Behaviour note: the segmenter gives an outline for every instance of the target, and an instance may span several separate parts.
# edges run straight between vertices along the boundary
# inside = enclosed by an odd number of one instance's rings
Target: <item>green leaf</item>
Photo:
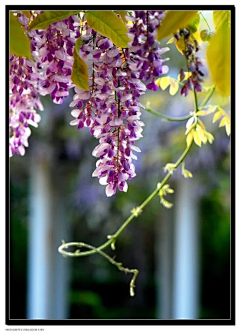
[[[26,34],[25,33],[23,28],[19,22],[17,17],[12,14],[14,13],[10,13],[10,53],[21,57],[26,57],[32,60],[33,60],[32,53],[31,55],[30,41]]]
[[[78,55],[78,51],[75,44],[74,52],[73,53],[74,61],[72,69],[72,72],[71,79],[74,84],[79,87],[85,91],[89,91],[89,82],[88,69],[87,65],[83,59]],[[79,46],[79,42],[78,42],[80,38],[79,38],[76,43],[78,48]]]
[[[161,24],[158,28],[157,33],[157,39],[160,40],[176,32],[178,29],[186,27],[194,18],[197,15],[198,11],[166,11],[166,15]]]
[[[82,39],[81,35],[76,41],[75,44],[75,49],[77,53],[78,53],[81,47],[83,46],[84,42]]]
[[[222,11],[216,10],[218,11],[213,11],[213,20],[216,31],[224,25],[230,26],[230,11]]]
[[[130,39],[127,35],[128,30],[126,25],[123,22],[116,14],[111,11],[87,11],[86,16],[87,22],[90,27],[102,35],[107,37],[118,47],[127,48],[130,41]]]
[[[120,15],[121,18],[126,25],[128,22],[127,18],[126,20],[127,11],[121,10],[123,11],[119,10],[121,11],[113,11],[117,14]]]
[[[198,13],[194,18],[187,26],[188,29],[193,33],[195,33],[198,29],[200,22],[200,16]]]
[[[75,14],[77,14],[81,11],[77,10],[79,11],[46,11],[43,13],[38,15],[30,24],[30,30],[37,29],[45,29],[51,24],[62,20],[66,18]]]
[[[230,27],[227,25],[222,25],[211,38],[207,47],[206,56],[209,67],[210,72],[212,79],[216,86],[216,90],[224,97],[230,96],[230,90],[231,58],[230,32]]]

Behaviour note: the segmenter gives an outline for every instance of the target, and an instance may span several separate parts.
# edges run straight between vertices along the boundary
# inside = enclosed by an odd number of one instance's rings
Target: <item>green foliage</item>
[[[231,58],[230,28],[229,19],[230,21],[229,13],[227,16],[228,11],[215,11],[213,14],[215,26],[217,30],[215,34],[210,39],[206,54],[207,60],[209,67],[210,72],[212,79],[216,86],[216,90],[224,97],[228,97],[230,95],[230,91],[231,85],[230,86]]]
[[[192,33],[193,33],[197,32],[200,22],[200,16],[198,13],[194,18],[187,26],[187,27],[191,32]]]
[[[125,24],[129,23],[128,22],[128,20],[126,18],[127,12],[125,11],[114,11],[115,13],[119,15]]]
[[[33,60],[31,53],[30,45],[30,41],[25,33],[23,28],[19,22],[17,16],[14,16],[13,13],[10,13],[10,53],[17,56],[22,57],[26,57]]]
[[[128,48],[128,42],[130,42],[130,38],[127,35],[128,30],[127,27],[119,17],[114,12],[110,11],[87,11],[86,16],[87,22],[90,27],[104,36],[108,37],[116,46],[124,48]]]
[[[185,168],[185,162],[183,162],[182,165],[182,174],[184,177],[185,178],[192,178],[193,176],[191,172]]]
[[[227,114],[222,108],[218,107],[218,109],[216,113],[214,115],[213,119],[213,123],[214,123],[220,119],[221,118],[222,118],[219,124],[219,127],[221,127],[225,126],[226,132],[229,137],[231,132],[230,125],[230,120]]]
[[[78,11],[44,11],[44,13],[38,15],[30,24],[30,30],[37,29],[44,29],[48,28],[49,25],[55,22],[61,21],[62,20],[72,15],[77,14],[80,12]]]
[[[216,10],[218,11],[213,11],[213,20],[216,31],[220,28],[225,25],[228,26],[230,26],[230,11],[220,11]]]
[[[179,29],[187,26],[196,16],[198,12],[199,11],[166,11],[166,14],[164,19],[162,23],[159,27],[157,33],[157,39],[160,40],[174,33]]]
[[[74,84],[84,90],[87,91],[89,90],[89,82],[88,69],[87,65],[84,60],[80,57],[78,53],[81,45],[81,36],[76,42],[73,54],[74,60],[72,71],[71,79]]]
[[[165,197],[168,193],[171,194],[169,193],[174,193],[174,190],[169,187],[169,184],[165,184],[160,190],[159,192],[160,202],[163,206],[169,209],[170,208],[174,205],[165,199],[164,200],[164,195]]]

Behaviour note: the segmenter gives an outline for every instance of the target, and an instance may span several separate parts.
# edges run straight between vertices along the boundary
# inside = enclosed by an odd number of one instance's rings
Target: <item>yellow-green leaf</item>
[[[66,18],[75,14],[79,13],[81,11],[77,10],[79,11],[44,11],[44,13],[37,15],[37,16],[30,24],[30,30],[37,29],[45,29],[51,24],[62,20]]]
[[[230,33],[230,27],[227,25],[222,25],[217,31],[211,38],[208,45],[206,53],[208,63],[210,72],[212,79],[216,86],[216,90],[224,97],[230,96],[230,83],[231,61],[231,56]]]
[[[176,32],[178,29],[186,27],[194,18],[198,12],[199,11],[185,11],[187,10],[181,11],[173,11],[169,10],[171,11],[166,11],[166,15],[161,24],[158,28],[157,33],[157,39],[160,40]]]
[[[216,31],[224,25],[230,26],[230,11],[228,10],[229,11],[215,10],[217,11],[213,11],[213,20]]]
[[[213,119],[213,123],[214,123],[218,120],[220,119],[223,114],[221,110],[219,111],[217,111],[214,115]]]
[[[86,16],[87,21],[89,26],[93,29],[98,32],[102,35],[108,37],[116,46],[124,48],[128,48],[128,42],[130,42],[130,38],[127,35],[128,31],[127,27],[123,22],[114,12],[110,11],[87,11]]]
[[[227,117],[223,117],[219,125],[219,127],[221,127],[225,126],[228,121]]]
[[[186,139],[187,147],[188,147],[192,144],[193,138],[193,131],[194,130],[190,131],[186,137]]]
[[[207,141],[207,139],[205,135],[205,130],[198,124],[196,127],[196,131],[199,137],[200,141],[202,141],[204,143],[208,142]],[[200,121],[199,119],[198,121]]]
[[[127,18],[126,20],[127,11],[121,10],[119,11],[113,11],[117,14],[120,15],[121,18],[126,25],[128,22]]]
[[[214,139],[213,135],[211,133],[207,132],[205,132],[206,137],[209,143],[212,144],[212,143]]]
[[[74,63],[73,63],[71,79],[74,84],[79,87],[85,91],[89,91],[89,85],[88,68],[86,63],[81,58],[78,54],[75,48],[73,54],[74,59]]]
[[[10,32],[10,53],[14,55],[22,57],[26,57],[33,60],[32,53],[31,55],[30,41],[26,34],[25,33],[23,28],[19,22],[17,17],[12,14],[14,13],[10,13],[10,28],[9,26]]]
[[[169,76],[165,77],[159,78],[159,85],[163,91],[164,90],[170,85],[170,77]]]
[[[179,86],[178,81],[177,83],[174,79],[170,78],[170,87],[169,92],[171,96],[172,94],[172,96],[176,94],[178,90]]]
[[[193,19],[187,26],[188,29],[193,33],[195,33],[198,29],[200,22],[200,15],[197,13],[195,17]]]
[[[228,121],[225,125],[226,132],[228,136],[230,136],[231,130],[230,121],[228,118]]]
[[[194,142],[199,146],[201,147],[201,142],[202,142],[198,132],[194,130],[193,133]]]

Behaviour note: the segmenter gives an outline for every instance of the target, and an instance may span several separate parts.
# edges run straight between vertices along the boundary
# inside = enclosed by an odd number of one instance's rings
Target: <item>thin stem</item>
[[[136,269],[132,269],[126,268],[122,266],[122,263],[116,261],[104,252],[93,246],[82,242],[73,242],[65,244],[64,240],[60,248],[59,249],[67,248],[73,246],[79,248],[85,248],[90,249],[94,251],[102,256],[106,259],[112,264],[117,267],[120,271],[124,271],[126,273],[132,273],[133,275],[132,279],[130,283],[130,295],[134,297],[134,293],[135,281],[138,274],[138,270]],[[76,255],[80,255],[81,251],[78,249],[73,253]],[[72,253],[71,253],[64,251],[64,255],[71,255],[72,257]]]
[[[201,11],[200,13],[201,15],[207,25],[209,30],[211,30],[211,29],[207,21]]]
[[[194,89],[193,93],[194,91],[194,97],[195,111],[196,113],[199,109],[198,108],[198,104],[197,95],[195,89]]]
[[[201,109],[205,106],[212,96],[215,90],[215,86],[213,86],[209,91],[207,95],[199,107],[199,109]]]
[[[129,217],[116,232],[116,233],[110,236],[109,235],[109,240],[97,248],[95,248],[89,251],[79,253],[75,253],[67,252],[63,249],[70,247],[68,246],[82,246],[82,244],[78,242],[75,242],[65,243],[58,248],[58,250],[61,254],[65,256],[78,257],[91,255],[104,249],[116,241],[117,238],[134,218],[135,218],[136,214],[131,214]],[[170,171],[164,178],[161,183],[158,184],[157,187],[149,196],[138,208],[141,211],[158,193],[161,189],[166,183],[172,175],[173,171]],[[180,157],[174,165],[176,165],[175,166],[174,170],[181,164],[189,152],[191,148],[193,142],[193,140],[189,146],[188,146]]]
[[[170,117],[163,114],[159,112],[155,111],[148,107],[143,107],[142,105],[142,108],[154,115],[159,117],[168,121],[176,121],[174,122],[181,121],[185,121],[189,119],[192,115],[191,114],[181,117]]]

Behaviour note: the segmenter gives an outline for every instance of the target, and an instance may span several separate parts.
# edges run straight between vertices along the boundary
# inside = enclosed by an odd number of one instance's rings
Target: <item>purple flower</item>
[[[33,55],[38,65],[39,73],[41,73],[40,88],[40,95],[46,95],[49,93],[54,103],[61,104],[64,98],[69,95],[69,89],[74,86],[71,80],[71,76],[73,61],[73,50],[76,40],[80,36],[79,27],[80,25],[78,15],[74,15],[61,21],[51,24],[46,30],[35,30],[28,32],[28,34],[32,42]]]
[[[113,45],[111,41],[97,33],[93,42],[91,29],[87,28],[84,36],[85,42],[81,49],[81,57],[88,60],[94,64],[94,76],[91,77],[92,82],[90,85],[91,93],[75,87],[75,93],[71,107],[77,106],[81,101],[81,108],[73,110],[71,114],[76,118],[69,123],[72,125],[77,125],[79,129],[83,126],[90,128],[90,133],[99,140],[99,143],[93,151],[92,155],[98,158],[95,170],[92,175],[98,177],[100,184],[106,185],[106,195],[111,196],[116,193],[117,189],[126,192],[128,188],[127,181],[131,179],[136,175],[133,160],[137,158],[133,151],[141,151],[134,144],[135,141],[142,137],[142,127],[145,125],[140,120],[140,109],[138,100],[141,95],[145,93],[146,87],[139,79],[132,77],[132,72],[128,63],[130,61],[126,58],[126,67],[122,69],[122,62],[119,49]],[[98,60],[93,56],[101,49],[101,56]]]
[[[11,55],[9,63],[9,84],[10,88],[9,97],[9,134],[10,138],[9,141],[10,151],[9,149],[10,158],[15,153],[23,156],[25,153],[25,147],[28,147],[28,139],[31,133],[29,126],[30,125],[37,127],[40,120],[40,116],[36,111],[37,109],[42,111],[43,107],[38,95],[38,77],[37,70],[33,62],[25,58],[21,58]],[[19,67],[21,67],[21,72],[17,71]]]
[[[133,62],[130,65],[131,70],[134,71],[138,70],[139,72],[137,78],[138,78],[147,83],[147,89],[155,91],[157,89],[152,82],[157,77],[168,72],[168,67],[162,64],[169,59],[162,59],[161,55],[170,49],[166,48],[161,49],[158,42],[155,40],[155,36],[156,30],[159,26],[164,16],[164,11],[135,11],[135,17],[130,17],[133,22],[133,26],[129,30],[129,34],[132,38],[132,42],[129,48],[129,56]]]

